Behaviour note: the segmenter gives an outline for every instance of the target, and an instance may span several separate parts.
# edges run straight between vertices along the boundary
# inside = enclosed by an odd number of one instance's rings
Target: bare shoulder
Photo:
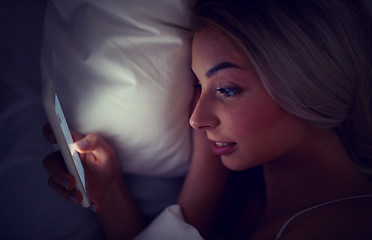
[[[306,240],[315,239],[319,240],[324,239],[353,239],[357,240],[368,239],[372,239],[372,195],[369,197],[361,197],[338,201],[323,205],[303,213],[291,221],[284,231],[281,239],[301,239]]]

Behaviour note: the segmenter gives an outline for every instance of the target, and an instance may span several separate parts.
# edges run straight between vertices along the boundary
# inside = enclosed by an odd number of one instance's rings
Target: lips
[[[228,155],[235,151],[235,150],[237,147],[237,143],[233,142],[224,142],[212,141],[212,149],[215,154],[220,155]]]

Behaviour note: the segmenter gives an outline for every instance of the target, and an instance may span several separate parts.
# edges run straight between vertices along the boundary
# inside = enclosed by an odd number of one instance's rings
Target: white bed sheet
[[[0,41],[0,172],[0,239],[65,239],[69,240],[98,239],[104,239],[104,233],[94,214],[88,210],[64,200],[49,188],[47,184],[48,175],[42,166],[42,161],[45,156],[53,151],[53,147],[42,137],[42,127],[47,120],[41,102],[41,88],[40,55],[44,12],[47,0],[28,1],[24,0],[14,0],[0,2],[0,27],[2,34]],[[162,184],[168,179],[145,177],[145,178],[127,175],[125,177],[142,211],[150,217],[154,217],[166,206],[171,204],[175,201],[182,182],[182,178],[175,179],[169,184]],[[169,194],[174,197],[169,199]],[[164,194],[159,194],[160,190]]]

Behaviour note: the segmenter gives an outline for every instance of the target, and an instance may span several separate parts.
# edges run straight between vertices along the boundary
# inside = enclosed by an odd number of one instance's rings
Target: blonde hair
[[[265,88],[272,98],[284,109],[317,127],[334,129],[338,131],[339,135],[350,155],[358,165],[364,168],[372,167],[372,99],[371,95],[372,67],[372,23],[365,6],[360,2],[353,0],[241,0],[209,0],[196,2],[192,15],[193,30],[198,31],[205,27],[212,27],[224,33],[245,52],[255,67]]]

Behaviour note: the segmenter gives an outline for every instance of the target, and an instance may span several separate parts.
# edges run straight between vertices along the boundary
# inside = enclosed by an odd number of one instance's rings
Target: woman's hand
[[[75,142],[75,146],[77,151],[78,151],[84,166],[90,198],[93,203],[98,207],[101,202],[106,194],[108,187],[119,182],[123,182],[120,167],[115,155],[114,151],[103,138],[95,134],[89,134]]]
[[[114,151],[103,138],[95,134],[89,134],[84,137],[73,132],[72,134],[77,152],[78,151],[84,167],[88,191],[91,204],[91,209],[95,211],[109,239],[132,239],[145,227],[145,222],[142,216],[128,191],[121,174],[121,170],[115,155]],[[55,152],[44,158],[43,165],[50,175],[48,181],[49,185],[61,196],[77,204],[81,204],[82,198],[81,193],[76,190],[74,177],[68,172],[60,152]],[[43,135],[51,142],[56,143],[52,130],[49,124],[45,124],[43,131]]]
[[[103,138],[95,134],[89,134],[84,137],[76,133],[72,133],[75,143],[75,147],[79,154],[83,164],[85,172],[88,191],[92,206],[91,209],[96,210],[105,195],[109,185],[113,184],[117,181],[122,181],[120,167],[116,159],[114,151]],[[80,192],[75,189],[75,178],[68,172],[60,152],[58,151],[46,156],[43,162],[43,165],[50,175],[48,182],[51,188],[64,198],[77,204],[80,204],[82,200],[82,196]],[[43,133],[51,143],[56,143],[56,141],[51,128],[49,124],[46,124],[43,129]]]

